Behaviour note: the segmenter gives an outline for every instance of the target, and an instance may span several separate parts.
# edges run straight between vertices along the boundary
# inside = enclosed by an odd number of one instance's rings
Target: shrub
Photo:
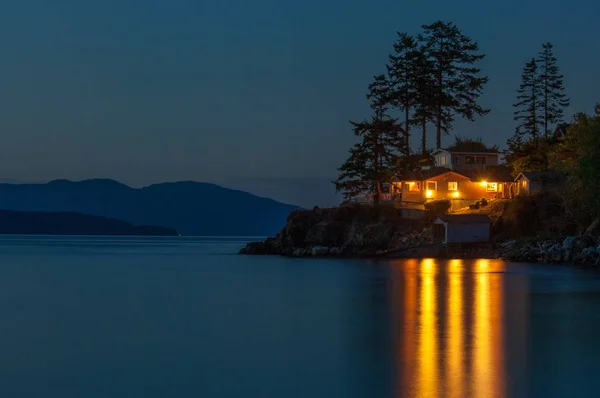
[[[488,202],[489,201],[485,198],[482,198],[479,202],[481,206],[487,206]]]
[[[451,207],[451,202],[447,199],[440,200],[435,200],[425,203],[425,209],[429,212],[431,216],[437,216],[441,215],[446,214]]]

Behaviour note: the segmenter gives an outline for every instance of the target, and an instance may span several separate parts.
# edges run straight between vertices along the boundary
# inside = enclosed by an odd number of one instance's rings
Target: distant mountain
[[[25,211],[64,212],[71,211],[123,220],[136,225],[158,225],[174,229],[184,235],[215,235],[262,236],[274,234],[284,225],[288,214],[299,207],[286,204],[240,191],[228,189],[210,183],[186,182],[164,183],[136,189],[113,180],[103,179],[94,179],[78,182],[58,180],[43,184],[0,184],[0,209]]]
[[[314,206],[325,207],[331,207],[339,205],[342,201],[342,196],[335,192],[335,187],[332,181],[336,178],[233,178],[213,181],[222,186],[234,189],[239,189],[255,195],[269,197],[282,202],[294,204],[306,208],[313,208]]]
[[[124,221],[104,217],[88,215],[74,212],[27,212],[4,210],[0,210],[0,234],[70,235],[125,235],[148,236],[178,236],[177,232],[172,229],[153,226],[135,226]]]

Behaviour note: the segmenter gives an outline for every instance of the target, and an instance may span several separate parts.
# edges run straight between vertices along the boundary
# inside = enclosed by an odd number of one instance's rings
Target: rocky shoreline
[[[377,208],[368,206],[347,205],[328,209],[296,210],[289,215],[286,226],[275,236],[268,238],[264,241],[250,243],[240,250],[240,254],[255,255],[280,255],[294,257],[340,257],[437,258],[478,258],[501,259],[508,261],[521,262],[566,263],[587,266],[598,266],[600,262],[600,237],[590,236],[570,236],[555,240],[531,237],[495,242],[489,245],[476,245],[463,247],[458,250],[447,251],[444,245],[434,243],[431,225],[431,220],[413,220],[402,218],[399,210],[392,208]]]
[[[352,205],[347,205],[334,208],[305,210],[296,210],[289,215],[286,225],[275,237],[271,237],[262,242],[251,242],[239,252],[243,254],[270,254],[299,257],[308,256],[367,257],[376,256],[391,250],[397,250],[431,244],[433,240],[431,227],[427,222],[402,218],[399,210],[393,208]]]

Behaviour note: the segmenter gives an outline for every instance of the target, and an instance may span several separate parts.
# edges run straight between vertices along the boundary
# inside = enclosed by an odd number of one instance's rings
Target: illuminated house
[[[514,194],[512,187],[515,181],[504,168],[491,168],[485,171],[477,172],[457,172],[446,168],[430,167],[397,177],[392,184],[401,186],[401,204],[408,207],[413,207],[417,205],[423,205],[428,201],[433,200],[450,199],[453,210],[465,207],[483,198],[489,199],[502,198],[512,198]]]

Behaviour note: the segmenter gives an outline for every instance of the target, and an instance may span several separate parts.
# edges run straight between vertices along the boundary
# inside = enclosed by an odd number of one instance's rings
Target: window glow
[[[491,192],[497,192],[498,188],[498,184],[494,182],[492,183],[487,183],[486,186],[486,191]]]
[[[458,187],[457,186],[457,182],[455,181],[451,181],[449,182],[448,183],[448,190],[452,191],[456,191]]]

